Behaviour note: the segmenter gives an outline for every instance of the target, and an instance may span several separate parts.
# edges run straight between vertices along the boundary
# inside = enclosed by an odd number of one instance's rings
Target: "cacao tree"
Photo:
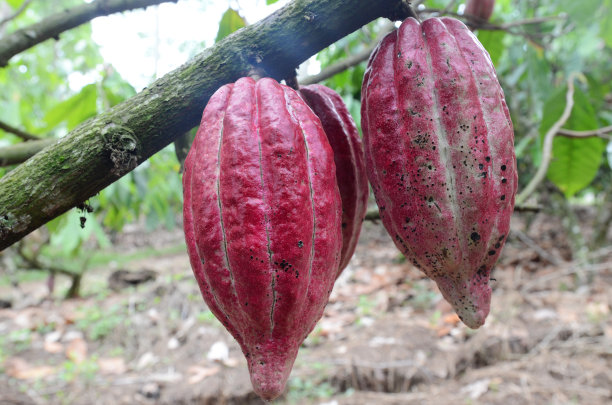
[[[98,79],[75,90],[61,90],[72,73],[85,74],[105,63],[96,46],[82,38],[91,35],[85,23],[93,17],[156,4],[164,1],[65,1],[67,11],[57,14],[45,2],[28,15],[29,1],[11,0],[5,4],[6,16],[0,27],[9,27],[0,46],[0,82],[7,90],[2,99],[0,161],[5,168],[0,175],[0,249],[7,248],[45,223],[53,236],[48,244],[52,254],[75,258],[93,236],[100,247],[110,244],[108,234],[145,215],[153,227],[163,224],[173,227],[180,202],[178,172],[205,104],[216,90],[245,76],[266,76],[291,83],[300,64],[315,55],[322,68],[318,75],[299,79],[302,84],[321,82],[339,92],[359,127],[362,101],[367,104],[367,85],[362,86],[366,60],[384,34],[394,29],[393,23],[410,17],[421,18],[449,16],[463,20],[476,34],[495,64],[515,126],[518,166],[522,173],[518,199],[521,204],[550,197],[536,192],[546,177],[566,202],[600,198],[600,206],[605,208],[612,190],[606,146],[612,122],[609,66],[612,44],[612,25],[606,17],[612,10],[611,1],[588,0],[586,6],[569,1],[443,1],[333,1],[293,0],[265,19],[250,25],[231,7],[222,15],[215,45],[203,50],[183,65],[155,81],[138,93],[109,65],[98,71]],[[489,272],[509,231],[506,217],[487,246],[483,274],[477,274],[480,288],[488,282]],[[257,380],[257,373],[287,376],[288,370],[265,370],[265,359],[253,356],[248,365],[256,370],[254,382],[264,397],[274,397],[282,387],[267,387]],[[322,309],[317,305],[286,350],[292,356]],[[516,189],[515,172],[508,185],[500,175],[486,192],[503,201],[503,185]],[[363,211],[351,218],[344,239],[357,236]],[[192,167],[206,164],[193,158],[187,161],[184,180],[193,184]],[[41,86],[19,87],[16,83],[47,76]],[[464,229],[465,238],[476,242],[486,231]],[[246,355],[258,341],[251,336],[241,344]],[[54,65],[58,52],[71,62],[70,66]],[[202,258],[189,249],[196,274]],[[238,337],[245,331],[228,322],[226,326]],[[403,39],[414,45],[422,35],[413,34]],[[460,294],[449,299],[458,306],[466,296]],[[44,40],[56,41],[56,47],[44,50]],[[612,218],[603,208],[602,223],[609,224]],[[468,321],[477,327],[487,314]],[[38,265],[43,265],[25,252],[22,257]],[[365,207],[365,193],[360,194],[360,210]],[[439,211],[452,212],[454,207],[438,206]],[[440,168],[453,163],[449,160],[435,163]],[[342,257],[341,272],[351,254]],[[230,179],[230,167],[220,175]],[[376,120],[375,116],[365,116],[364,122]],[[354,239],[344,251],[354,250]],[[223,322],[223,311],[217,308],[216,313]],[[467,203],[454,211],[472,208]],[[512,207],[506,202],[502,210],[511,211]],[[302,92],[308,102],[308,86]],[[425,271],[435,279],[433,268]],[[77,266],[86,266],[87,256]],[[211,151],[201,159],[213,158]],[[78,47],[80,56],[70,52]],[[417,221],[427,222],[423,214]]]

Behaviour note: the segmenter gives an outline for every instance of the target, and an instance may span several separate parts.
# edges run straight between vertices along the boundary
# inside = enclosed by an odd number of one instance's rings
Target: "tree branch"
[[[6,132],[11,133],[26,141],[31,140],[40,140],[41,138],[35,135],[26,132],[12,126],[4,122],[0,121],[0,129],[4,130]]]
[[[335,64],[329,66],[322,70],[318,74],[304,78],[300,83],[302,85],[307,85],[321,82],[362,62],[368,60],[369,57],[378,44],[378,41],[376,41],[360,52],[350,56],[342,60]],[[381,38],[394,29],[394,24],[389,24],[382,28],[379,37]]]
[[[34,141],[26,142],[0,148],[0,167],[16,165],[22,163],[36,154],[48,146],[58,141],[58,138],[48,138],[44,139],[39,139]]]
[[[378,17],[397,16],[406,8],[401,0],[295,0],[263,20],[235,32],[172,72],[164,76],[135,96],[104,113],[82,124],[52,146],[45,149],[0,179],[0,250],[9,246],[33,230],[92,196],[133,169],[179,136],[198,124],[209,97],[222,85],[244,76],[255,66],[263,68],[271,78],[281,79],[288,76],[302,62],[312,55]]]
[[[573,72],[567,80],[568,89],[566,95],[566,104],[563,112],[560,117],[545,134],[542,155],[542,160],[535,175],[528,184],[516,197],[516,204],[521,204],[527,200],[535,190],[540,183],[544,178],[547,172],[552,156],[553,139],[565,123],[569,118],[574,104],[573,98],[574,90],[574,81],[578,74]]]
[[[63,11],[48,17],[40,22],[18,30],[11,34],[3,38],[0,42],[0,67],[5,67],[11,58],[19,53],[36,45],[50,38],[56,38],[63,32],[88,22],[94,18],[120,12],[136,9],[167,2],[172,2],[176,3],[179,0],[96,0],[96,1],[69,9]]]
[[[11,15],[1,20],[0,21],[0,28],[2,27],[9,22],[16,18],[22,13],[23,13],[32,1],[33,0],[25,0],[16,12]]]
[[[559,129],[557,134],[562,136],[575,138],[592,137],[599,137],[606,140],[611,140],[610,132],[612,134],[612,125],[593,130],[579,131],[575,131],[563,128]]]

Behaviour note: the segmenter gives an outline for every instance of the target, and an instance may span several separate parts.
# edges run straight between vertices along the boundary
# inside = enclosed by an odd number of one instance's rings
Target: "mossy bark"
[[[0,179],[0,251],[30,232],[92,196],[130,171],[182,134],[197,125],[207,101],[217,88],[226,83],[232,82],[254,70],[262,69],[271,77],[278,79],[289,76],[299,64],[322,49],[378,17],[387,17],[394,20],[404,18],[410,13],[406,3],[401,0],[296,0],[263,20],[236,32],[152,84],[137,95],[106,112],[82,124],[55,144],[45,149]]]

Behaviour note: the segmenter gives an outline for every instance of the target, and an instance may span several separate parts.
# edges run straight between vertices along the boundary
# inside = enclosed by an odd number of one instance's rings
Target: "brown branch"
[[[566,137],[576,138],[595,137],[599,137],[606,140],[611,140],[610,132],[612,134],[612,125],[604,127],[593,130],[577,131],[561,128],[557,134]]]
[[[91,3],[82,5],[54,14],[39,22],[18,30],[11,34],[3,38],[0,42],[0,67],[5,67],[11,58],[19,53],[36,45],[50,38],[56,38],[63,32],[88,22],[97,17],[155,5],[167,2],[172,2],[176,3],[179,0],[97,0]]]
[[[41,138],[35,135],[26,132],[12,126],[4,122],[0,121],[0,129],[4,130],[6,132],[13,134],[26,141],[33,140],[40,140]]]
[[[574,81],[578,74],[574,72],[569,77],[567,80],[568,89],[566,95],[566,104],[563,113],[547,132],[544,137],[544,141],[542,155],[542,160],[537,172],[525,188],[516,196],[516,203],[520,204],[526,201],[545,177],[552,157],[553,140],[555,136],[569,118],[574,104],[573,98],[574,90]]]
[[[337,63],[324,68],[320,73],[305,78],[299,83],[302,85],[307,85],[321,82],[362,62],[367,60],[377,44],[374,44],[356,54],[350,56]]]
[[[378,44],[378,40],[363,50],[321,70],[318,74],[304,78],[300,83],[302,85],[307,85],[321,82],[362,62],[368,60],[369,57]],[[384,26],[379,33],[377,37],[381,38],[394,29],[394,25],[391,23]]]
[[[521,36],[541,46],[541,45],[536,39],[537,35],[518,30],[514,30],[513,28],[527,25],[540,24],[546,22],[558,20],[567,20],[567,15],[539,17],[509,22],[502,24],[497,24],[486,21],[477,17],[465,14],[460,14],[446,10],[427,8],[425,9],[419,10],[419,14],[426,14],[449,15],[462,20],[470,27],[474,29],[490,30],[495,31],[505,31],[513,35]]]
[[[140,93],[94,118],[80,125],[52,146],[45,149],[0,179],[0,250],[11,245],[35,229],[89,198],[133,169],[185,132],[198,125],[204,108],[210,96],[221,86],[245,76],[255,66],[263,67],[269,76],[278,80],[290,75],[298,65],[332,43],[379,17],[398,16],[405,8],[402,0],[294,0],[264,20],[239,30],[153,83]]]
[[[13,20],[19,16],[21,14],[22,14],[32,1],[33,0],[25,0],[16,12],[11,15],[1,20],[0,21],[0,28],[9,22]]]
[[[17,165],[25,161],[35,155],[46,147],[58,141],[58,138],[47,138],[45,139],[40,139],[33,141],[21,143],[5,147],[0,147],[0,167]]]

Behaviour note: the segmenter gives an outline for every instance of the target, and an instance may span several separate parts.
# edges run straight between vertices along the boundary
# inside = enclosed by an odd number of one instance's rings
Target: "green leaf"
[[[223,15],[219,24],[219,28],[215,42],[218,42],[230,34],[246,26],[246,22],[237,12],[231,8],[229,8]]]
[[[79,124],[91,117],[97,115],[97,109],[98,87],[94,84],[89,84],[82,88],[80,92],[50,109],[45,116],[45,121],[47,124],[47,129],[52,129],[62,122],[66,122],[68,131],[72,130]]]
[[[556,136],[553,141],[553,153],[548,172],[548,177],[568,198],[591,183],[595,177],[602,162],[602,157],[606,147],[605,143],[602,139],[594,137],[586,138],[572,138]],[[574,95],[574,104],[571,115],[563,128],[580,131],[594,129],[598,127],[597,117],[586,94],[576,87]],[[564,86],[557,91],[545,104],[543,112],[543,117],[540,128],[540,133],[543,137],[549,129],[560,117],[565,107],[565,96],[568,88]]]
[[[276,3],[279,0],[266,0],[266,4],[269,5]]]
[[[609,17],[612,13],[612,0],[604,0],[603,10],[601,15],[608,17],[601,19],[600,34],[604,41],[606,45],[610,48],[612,48],[612,18]]]
[[[497,66],[500,59],[505,49],[503,41],[506,34],[504,31],[500,31],[478,30],[477,36],[481,43],[485,48],[488,52],[494,65]]]
[[[17,9],[20,7],[21,7],[25,0],[7,0],[7,2],[13,9]]]

